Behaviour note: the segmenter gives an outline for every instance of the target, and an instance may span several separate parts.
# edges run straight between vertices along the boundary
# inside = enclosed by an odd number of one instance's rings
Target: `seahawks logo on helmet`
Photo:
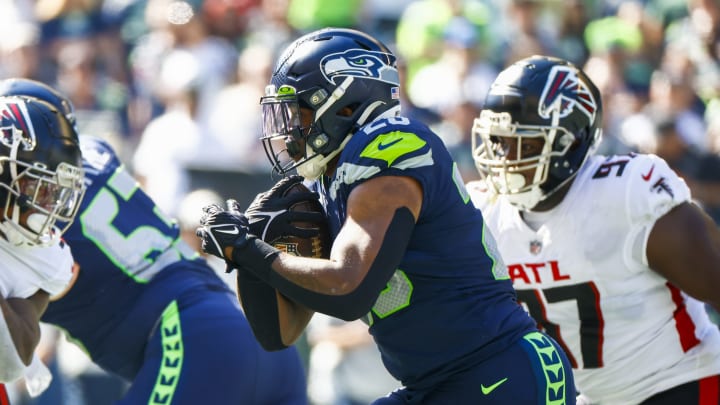
[[[550,72],[538,105],[538,113],[542,118],[549,119],[556,112],[560,118],[568,116],[576,108],[589,117],[590,122],[594,121],[597,108],[597,103],[585,82],[579,79],[576,72],[573,68],[566,66],[554,66]]]
[[[336,78],[340,77],[353,76],[364,78],[373,79],[397,85],[399,85],[399,77],[398,72],[395,66],[389,65],[385,62],[389,57],[391,61],[394,61],[394,56],[385,53],[362,50],[363,49],[351,49],[343,52],[326,55],[320,62],[320,67],[324,76],[329,82],[337,84]]]
[[[0,105],[0,143],[11,149],[18,141],[25,152],[35,149],[36,144],[36,139],[34,130],[28,112],[26,103],[20,99],[4,100]]]

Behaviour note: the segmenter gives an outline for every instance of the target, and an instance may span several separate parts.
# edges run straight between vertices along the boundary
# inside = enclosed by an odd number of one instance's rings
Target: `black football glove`
[[[247,268],[255,273],[266,274],[272,271],[270,265],[280,251],[250,234],[247,219],[243,214],[239,212],[237,202],[233,200],[228,200],[226,210],[215,204],[204,207],[202,216],[200,220],[200,226],[196,231],[196,235],[202,239],[201,248],[204,252],[224,259],[228,265],[228,271],[233,267]],[[232,257],[225,257],[225,247],[233,247]]]
[[[294,175],[282,179],[278,182],[268,191],[258,194],[248,208],[245,213],[249,222],[250,233],[257,236],[263,240],[271,242],[267,239],[271,234],[273,238],[283,236],[294,236],[302,238],[310,238],[318,235],[318,229],[308,228],[301,228],[293,225],[293,222],[323,223],[324,219],[323,213],[315,212],[289,210],[293,205],[305,201],[312,203],[318,203],[319,197],[316,192],[298,192],[285,195],[288,189],[303,181],[302,176]]]
[[[234,248],[239,248],[247,244],[249,231],[247,218],[238,211],[234,205],[229,202],[227,211],[215,203],[203,208],[203,214],[200,220],[200,226],[196,231],[197,236],[202,239],[201,249],[205,252],[223,259],[226,259],[224,252],[225,247],[231,246]]]

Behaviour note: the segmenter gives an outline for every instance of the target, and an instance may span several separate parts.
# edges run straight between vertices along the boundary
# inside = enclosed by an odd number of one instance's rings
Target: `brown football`
[[[323,223],[295,222],[294,225],[300,228],[309,229],[318,229],[319,232],[317,236],[309,238],[301,238],[293,236],[285,236],[275,237],[272,235],[266,235],[266,239],[270,241],[269,243],[275,247],[285,252],[299,256],[315,258],[329,258],[331,245],[331,241],[329,227],[326,221],[321,222]],[[317,212],[322,213],[324,218],[324,209],[318,201],[304,201],[293,204],[289,209],[295,211]],[[286,191],[284,195],[287,195],[299,192],[309,192],[309,189],[301,183],[296,183]]]

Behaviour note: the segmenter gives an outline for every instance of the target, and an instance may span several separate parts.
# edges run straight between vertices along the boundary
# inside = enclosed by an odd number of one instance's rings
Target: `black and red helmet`
[[[2,216],[0,229],[8,240],[16,244],[45,245],[60,237],[74,219],[84,192],[84,182],[81,153],[77,133],[64,114],[49,103],[34,97],[9,96],[0,98],[0,208]],[[62,228],[56,228],[56,224],[62,223]]]
[[[66,117],[72,126],[76,127],[76,117],[74,107],[70,100],[58,91],[44,83],[35,80],[24,78],[9,78],[0,81],[0,96],[21,96],[37,98],[46,102],[52,105]]]
[[[602,135],[602,103],[599,91],[583,71],[567,61],[558,58],[543,56],[533,56],[518,61],[501,72],[491,86],[479,118],[475,120],[472,132],[473,154],[478,170],[487,181],[494,192],[506,195],[512,203],[523,209],[531,209],[573,178],[589,155],[593,153]],[[541,154],[523,155],[523,140],[540,139],[544,141]],[[504,152],[500,144],[509,144],[510,137],[517,149],[511,156]],[[527,172],[530,168],[535,170],[532,181],[528,182],[517,172]]]

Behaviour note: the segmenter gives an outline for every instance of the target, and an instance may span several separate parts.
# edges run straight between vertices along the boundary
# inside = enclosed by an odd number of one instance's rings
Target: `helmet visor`
[[[296,99],[291,99],[275,97],[263,97],[261,101],[263,125],[263,139],[278,137],[285,137],[292,134],[295,129],[300,127],[299,105]]]
[[[282,86],[276,91],[274,85],[268,85],[266,89],[266,95],[260,101],[262,110],[263,132],[261,139],[267,156],[273,166],[274,171],[285,174],[294,169],[305,156],[304,143],[300,142],[303,137],[303,129],[299,102],[294,88],[290,86]]]
[[[62,162],[54,172],[33,166],[26,169],[16,178],[14,188],[19,194],[19,198],[23,200],[20,204],[48,216],[50,220],[48,227],[53,227],[56,221],[71,223],[74,219],[84,194],[83,173],[82,169]]]

